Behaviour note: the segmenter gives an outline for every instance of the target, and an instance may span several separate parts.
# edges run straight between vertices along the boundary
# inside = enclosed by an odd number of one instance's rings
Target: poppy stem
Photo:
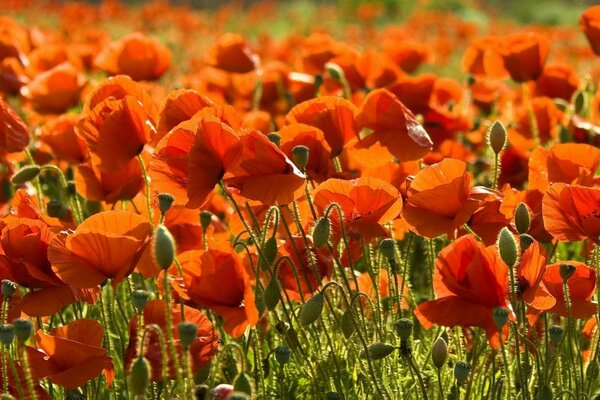
[[[2,344],[1,354],[2,382],[2,393],[8,393],[8,387],[9,389],[8,380],[7,368],[8,366],[8,358],[10,357],[9,350],[8,346]]]
[[[164,275],[165,307],[165,322],[166,338],[169,354],[173,362],[173,367],[175,371],[176,385],[180,391],[184,389],[184,382],[182,381],[181,370],[173,333],[173,325],[170,292],[170,282],[168,271],[163,271]],[[186,393],[182,393],[184,398]]]
[[[36,176],[33,180],[34,185],[36,189],[36,193],[38,200],[38,206],[40,211],[43,215],[47,214],[44,206],[42,186],[39,179],[39,176]],[[28,160],[31,165],[37,165],[29,149],[27,147],[24,151]]]
[[[501,169],[499,154],[495,153],[494,154],[494,172],[492,184],[492,189],[497,190],[498,190],[498,179],[500,172],[500,167]]]
[[[513,399],[514,397],[512,392],[511,375],[510,366],[508,362],[504,341],[502,338],[503,334],[501,328],[497,331],[499,332],[500,340],[501,352],[503,363],[503,367],[504,373],[506,377],[508,399]]]
[[[22,368],[24,372],[27,386],[27,390],[29,394],[29,399],[33,400],[37,400],[38,398],[34,385],[30,367],[29,366],[29,361],[27,356],[25,343],[18,343],[17,347],[19,351],[19,357],[22,364]]]
[[[76,222],[78,225],[82,222],[84,218],[81,205],[80,206],[77,191],[71,192],[69,188],[69,185],[62,170],[58,167],[54,165],[50,164],[46,164],[41,167],[43,171],[44,169],[54,171],[58,175],[61,186],[71,204],[71,209],[73,210]],[[74,182],[73,185],[74,188]]]

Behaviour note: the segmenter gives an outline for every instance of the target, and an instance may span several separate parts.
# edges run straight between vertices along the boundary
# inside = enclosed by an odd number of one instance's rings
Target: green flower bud
[[[135,290],[132,294],[131,301],[134,308],[136,309],[137,313],[141,313],[150,299],[150,292],[149,292],[145,290]]]
[[[166,227],[161,224],[157,228],[154,234],[153,249],[156,262],[160,268],[167,270],[173,262],[175,255],[175,241],[172,235]]]
[[[233,385],[234,387],[234,391],[239,392],[245,393],[249,395],[252,395],[252,386],[248,377],[244,372],[240,372],[242,373],[238,374],[234,381]]]
[[[496,307],[492,309],[492,314],[493,320],[498,330],[501,331],[508,320],[509,313],[507,309],[502,307]]]
[[[280,289],[278,279],[275,275],[267,285],[265,289],[264,296],[265,305],[268,310],[274,310],[281,298]]]
[[[532,245],[535,240],[531,235],[527,234],[521,234],[519,237],[519,241],[520,247],[522,252],[524,252]]]
[[[559,273],[563,281],[563,282],[567,282],[571,276],[575,273],[576,269],[576,267],[570,264],[562,263],[559,267]]]
[[[522,234],[526,234],[530,227],[530,222],[531,218],[530,214],[529,209],[525,203],[521,202],[518,205],[515,210],[514,219],[515,217],[515,226],[518,233]]]
[[[280,147],[281,140],[281,136],[277,133],[276,132],[272,132],[272,133],[267,134],[267,138],[274,144],[278,147]]]
[[[413,324],[410,320],[404,318],[399,320],[394,324],[394,327],[398,336],[403,340],[407,340],[410,336],[412,334]]]
[[[583,91],[576,91],[573,98],[574,106],[574,111],[576,115],[581,116],[586,116],[587,112],[589,108],[589,102],[585,92]]]
[[[355,324],[353,314],[351,309],[347,309],[342,315],[340,321],[340,326],[343,334],[346,339],[348,339],[352,336],[355,331]]]
[[[274,349],[274,354],[276,359],[281,366],[285,365],[289,360],[291,356],[291,351],[288,347],[284,346],[279,346]]]
[[[171,194],[167,193],[160,193],[158,196],[158,203],[161,214],[165,214],[171,207],[175,199],[174,198]]]
[[[18,318],[12,322],[14,329],[15,335],[20,343],[25,343],[29,339],[33,332],[33,324],[30,320],[26,319]]]
[[[553,344],[556,345],[560,344],[562,340],[564,335],[564,331],[562,327],[558,326],[554,325],[556,326],[553,326],[548,329],[549,337]]]
[[[366,359],[376,360],[384,358],[391,354],[395,349],[393,345],[385,343],[373,343],[368,346],[366,351],[362,350],[359,355],[361,358]]]
[[[500,257],[507,266],[512,267],[516,264],[518,257],[517,243],[512,233],[507,229],[509,228],[503,227],[500,232],[497,241],[497,246]]]
[[[339,83],[341,83],[346,80],[345,79],[345,75],[343,70],[338,64],[331,62],[327,62],[324,67],[327,72],[333,80]]]
[[[262,256],[259,260],[261,264],[261,269],[266,269],[270,267],[274,262],[277,256],[278,246],[277,240],[274,236],[270,236],[265,242],[262,248]]]
[[[462,361],[460,361],[455,364],[454,371],[454,375],[457,382],[458,386],[462,386],[466,381],[469,375],[471,368],[470,364],[467,364],[469,363]]]
[[[291,151],[292,159],[295,165],[303,172],[309,160],[309,150],[307,146],[302,145],[298,145],[293,147]]]
[[[201,211],[200,214],[200,223],[204,231],[206,232],[212,221],[212,218],[213,214],[209,211]]]
[[[490,128],[488,134],[488,142],[494,153],[497,155],[503,150],[506,145],[507,141],[507,133],[505,128],[500,121],[495,121]]]
[[[379,245],[380,250],[382,255],[388,259],[391,262],[396,260],[395,247],[395,242],[394,240],[390,238],[386,238],[381,241]]]
[[[14,328],[12,324],[4,324],[0,325],[0,341],[3,345],[7,347],[11,345],[14,339],[15,335]]]
[[[431,355],[434,366],[438,369],[442,368],[446,361],[448,356],[448,349],[446,341],[442,337],[438,337],[436,341],[434,342]]]
[[[133,363],[130,369],[130,373],[129,378],[130,388],[133,394],[137,396],[144,396],[148,387],[150,379],[151,373],[151,366],[145,358],[140,356]]]
[[[323,247],[328,243],[330,235],[330,221],[328,217],[321,217],[317,222],[314,228],[313,233],[313,242],[317,248]]]
[[[179,338],[182,344],[183,348],[187,350],[196,337],[197,331],[197,325],[191,322],[182,321],[178,325],[178,330]]]
[[[306,326],[311,324],[317,320],[320,316],[322,312],[324,304],[324,297],[322,293],[318,292],[305,302],[300,311],[299,321],[302,326]]]
[[[23,184],[36,178],[40,174],[41,170],[40,166],[34,165],[28,165],[19,169],[12,177],[11,182],[16,185]]]
[[[1,291],[3,299],[8,299],[12,297],[12,296],[18,288],[17,284],[14,282],[8,279],[3,279],[2,282]]]

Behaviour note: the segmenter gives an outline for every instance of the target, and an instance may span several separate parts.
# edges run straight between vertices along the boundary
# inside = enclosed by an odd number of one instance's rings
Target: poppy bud
[[[264,244],[262,247],[262,256],[260,260],[263,264],[262,267],[267,268],[271,266],[274,262],[277,256],[277,252],[278,248],[277,239],[272,235]]]
[[[187,350],[196,337],[197,331],[197,325],[193,323],[184,321],[178,324],[178,330],[179,338],[182,344],[183,348]]]
[[[1,291],[3,299],[7,299],[11,298],[14,293],[17,289],[18,287],[16,283],[8,279],[3,279],[2,282]]]
[[[558,326],[554,326],[550,327],[548,331],[550,339],[554,345],[558,345],[562,340],[563,339],[564,331],[562,327]]]
[[[464,361],[460,361],[455,364],[454,370],[454,374],[455,378],[457,381],[458,386],[462,386],[466,381],[469,375],[471,368],[470,364]]]
[[[212,221],[212,217],[214,215],[209,211],[201,211],[200,214],[200,223],[204,231],[206,231],[210,225]]]
[[[500,257],[507,266],[512,267],[516,264],[518,257],[517,243],[512,233],[505,227],[500,230],[497,242],[497,246]]]
[[[530,213],[528,208],[526,204],[521,202],[518,205],[515,210],[515,226],[518,233],[522,234],[526,234],[530,227]]]
[[[344,397],[341,393],[330,391],[331,392],[327,392],[325,398],[327,400],[343,400],[344,398]]]
[[[39,175],[41,171],[41,167],[36,165],[28,165],[19,169],[13,176],[11,180],[12,184],[23,184],[34,179]]]
[[[284,346],[279,346],[274,349],[274,351],[275,357],[281,366],[285,365],[289,360],[291,355],[291,351],[288,347]]]
[[[519,238],[520,246],[522,251],[524,252],[532,245],[535,240],[531,235],[527,234],[521,234]]]
[[[340,326],[343,334],[346,339],[348,339],[351,337],[355,330],[355,324],[351,309],[348,309],[341,315]]]
[[[273,276],[273,277],[268,284],[265,289],[264,293],[264,297],[265,305],[268,310],[274,310],[281,298],[280,292],[280,288],[277,276]]]
[[[400,340],[407,340],[410,336],[412,334],[413,324],[410,320],[404,318],[399,320],[393,325],[396,330],[397,335],[402,339]]]
[[[501,331],[508,320],[508,310],[502,307],[496,307],[492,309],[492,314],[493,320],[495,324],[499,331]]]
[[[267,138],[278,147],[280,147],[281,140],[281,136],[277,133],[276,132],[272,132],[267,135]]]
[[[327,62],[324,66],[327,72],[333,80],[339,83],[341,83],[345,81],[346,80],[345,75],[343,70],[338,64],[331,62]]]
[[[30,337],[33,332],[33,324],[30,320],[26,319],[18,318],[13,321],[15,335],[20,343],[25,343]]]
[[[144,290],[135,290],[132,294],[131,300],[132,304],[138,313],[141,313],[150,299],[150,294],[148,291]]]
[[[446,341],[442,337],[438,337],[436,341],[434,342],[431,355],[434,366],[438,369],[442,368],[446,361],[448,356],[448,349]]]
[[[154,234],[154,252],[155,260],[159,267],[163,269],[169,268],[173,262],[175,255],[175,242],[173,237],[169,231],[168,228],[161,224],[157,228]]]
[[[206,397],[209,391],[209,387],[208,386],[203,384],[204,385],[197,385],[194,389],[194,399],[197,400],[206,400]]]
[[[6,347],[10,346],[14,339],[15,334],[13,325],[11,324],[4,324],[0,325],[0,342],[6,346]]]
[[[243,372],[241,372],[235,379],[233,384],[234,388],[234,391],[239,392],[245,393],[249,395],[253,394],[252,393],[252,387],[249,379],[247,375]]]
[[[386,238],[381,241],[379,247],[381,252],[383,256],[387,258],[390,262],[395,261],[396,257],[395,250],[395,242],[394,240],[390,238]]]
[[[134,362],[131,367],[130,372],[129,381],[131,390],[133,394],[137,396],[141,396],[145,395],[147,388],[149,384],[149,378],[151,374],[150,369],[151,368],[147,360],[143,356],[139,356]]]
[[[160,193],[158,196],[158,203],[161,214],[165,214],[171,207],[175,199],[174,198],[171,194],[167,193]]]
[[[495,121],[490,128],[488,134],[488,141],[490,146],[495,154],[498,155],[503,150],[506,145],[507,139],[507,133],[505,128],[500,121]]]
[[[309,150],[307,146],[302,145],[298,145],[293,147],[291,151],[293,161],[296,166],[303,172],[309,160]]]
[[[589,102],[585,92],[583,91],[577,91],[574,95],[573,100],[574,106],[574,110],[575,114],[579,116],[584,117],[588,114]]]
[[[305,302],[300,311],[299,319],[301,326],[306,326],[311,324],[317,320],[320,316],[322,312],[324,303],[324,295],[320,292],[312,296],[309,300]]]
[[[328,243],[330,234],[330,221],[328,217],[321,217],[317,222],[314,228],[313,233],[313,242],[317,248],[322,247]]]
[[[567,282],[571,276],[575,273],[576,269],[576,267],[572,265],[568,264],[560,264],[559,269],[559,273],[563,281],[563,282]]]
[[[366,351],[362,350],[359,355],[361,358],[375,360],[384,358],[391,354],[395,349],[393,345],[385,343],[373,343],[368,346]]]

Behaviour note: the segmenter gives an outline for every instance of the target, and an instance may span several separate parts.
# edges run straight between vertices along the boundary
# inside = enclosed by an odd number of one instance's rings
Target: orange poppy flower
[[[2,254],[0,254],[0,279],[9,279],[31,290],[22,298],[21,305],[22,311],[31,316],[47,316],[59,311],[64,307],[79,300],[94,304],[96,300],[97,293],[93,290],[81,289],[73,289],[62,282],[52,270],[48,257],[47,249],[55,234],[46,223],[39,219],[35,219],[12,216],[6,216],[0,223],[0,242]]]
[[[75,182],[79,193],[88,200],[97,201],[103,201],[110,204],[113,204],[121,200],[132,200],[144,187],[144,181],[139,163],[137,159],[131,159],[122,169],[112,172],[104,172],[97,167],[89,160],[82,164],[78,165],[75,174]]]
[[[424,63],[429,62],[432,58],[432,51],[426,44],[410,40],[398,40],[398,38],[391,37],[382,41],[382,49],[393,61],[397,65],[404,71],[407,73],[413,73]]]
[[[192,364],[191,368],[193,373],[197,372],[201,367],[209,363],[218,350],[219,339],[216,331],[210,321],[201,311],[185,306],[183,308],[183,319],[181,315],[180,305],[172,304],[171,314],[174,340],[177,351],[181,354],[182,348],[178,335],[177,325],[183,320],[197,325],[197,331],[196,336],[190,345],[189,352]],[[151,367],[151,381],[162,381],[162,357],[168,357],[169,373],[172,379],[175,375],[170,354],[162,355],[157,334],[151,331],[147,334],[144,355]],[[145,307],[143,311],[143,321],[145,326],[152,324],[158,325],[166,337],[166,320],[165,303],[161,300],[151,300]],[[137,333],[138,325],[138,318],[135,314],[129,322],[129,343],[125,353],[125,367],[128,371],[131,364],[138,355],[139,346]]]
[[[551,98],[560,98],[570,102],[573,95],[579,86],[579,78],[571,66],[567,64],[553,64],[545,67],[542,73],[535,83],[535,92],[536,96],[545,96]]]
[[[520,296],[528,307],[527,316],[530,324],[533,325],[541,312],[548,310],[555,306],[556,300],[546,287],[542,279],[546,270],[546,258],[544,250],[537,241],[534,241],[527,250],[523,253],[520,261],[517,267],[516,276]]]
[[[560,241],[579,241],[587,238],[600,245],[600,188],[594,187],[573,186],[562,183],[550,185],[543,198],[543,215],[545,228],[552,236]]]
[[[321,184],[314,190],[313,197],[314,205],[322,215],[331,203],[337,203],[343,212],[345,232],[353,236],[362,236],[366,241],[379,237],[386,237],[387,233],[383,226],[397,217],[402,210],[403,203],[400,194],[396,188],[390,184],[377,178],[364,177],[352,180],[330,179]],[[332,209],[329,214],[331,221],[334,238],[340,238],[341,230],[339,216],[336,210]]]
[[[465,224],[473,213],[488,196],[493,195],[491,190],[481,187],[471,187],[472,178],[468,172],[466,162],[454,159],[445,159],[438,163],[420,170],[412,181],[407,191],[407,199],[404,207],[403,216],[409,225],[420,235],[430,238],[436,237],[445,233],[452,234],[454,230]]]
[[[584,186],[593,186],[594,176],[597,169],[600,164],[600,150],[595,147],[586,144],[564,143],[553,145],[549,150],[539,147],[532,152],[529,161],[529,190],[538,190],[544,193],[550,184],[555,183],[560,183],[576,184]]]
[[[168,48],[164,46],[155,38],[147,37],[137,31],[125,36],[118,40],[113,42],[108,46],[95,58],[94,63],[96,67],[112,75],[124,74],[129,76],[136,81],[143,80],[152,80],[160,78],[170,66],[172,57],[171,52]]]
[[[175,198],[175,204],[185,205],[190,208],[198,208],[204,204],[217,183],[222,179],[226,171],[233,167],[233,163],[240,155],[243,149],[240,139],[234,130],[217,116],[208,114],[212,110],[207,108],[190,120],[181,123],[171,130],[159,143],[153,155],[149,171],[155,190],[172,194]]]
[[[281,284],[282,288],[287,294],[291,300],[300,301],[300,292],[303,294],[304,300],[309,299],[312,295],[321,285],[322,281],[330,278],[333,270],[333,260],[331,255],[326,248],[316,249],[309,238],[309,248],[307,248],[303,239],[301,236],[294,236],[293,242],[287,241],[281,248],[282,255],[289,256],[293,262],[293,266],[286,260],[281,262],[277,270],[277,276]],[[315,258],[316,273],[311,264],[310,258]],[[296,278],[296,274],[300,283],[300,289]],[[313,255],[309,257],[309,251]]]
[[[55,328],[46,333],[39,329],[36,334],[36,342],[39,347],[38,356],[30,364],[34,375],[46,378],[53,383],[69,389],[76,389],[98,376],[100,373],[104,373],[108,385],[111,385],[114,378],[114,368],[112,360],[107,350],[101,347],[104,334],[103,328],[99,322],[89,319],[79,319],[67,325]]]
[[[23,151],[29,143],[29,132],[28,128],[21,119],[2,97],[0,97],[0,153],[10,153]]]
[[[545,97],[535,97],[531,102],[538,129],[539,138],[543,145],[552,139],[558,137],[559,128],[562,118],[562,113],[558,108],[552,99]],[[520,107],[516,113],[516,120],[515,129],[509,129],[509,142],[516,144],[515,141],[525,138],[524,142],[525,148],[533,148],[534,146],[529,110],[525,107]],[[515,138],[515,133],[524,138]]]
[[[26,375],[23,369],[22,361],[15,360],[14,364],[18,378],[15,379],[14,373],[8,373],[8,386],[7,390],[14,398],[18,398],[23,389],[27,387],[27,380]],[[38,382],[41,382],[44,376],[39,376],[38,373],[43,373],[46,371],[30,367],[31,378],[34,380],[34,389],[38,400],[53,400],[50,396]],[[44,360],[44,354],[37,350],[26,346],[25,351],[27,355],[29,363],[42,364]],[[25,394],[24,400],[31,400],[32,396],[28,393]]]
[[[506,266],[499,258],[494,247],[487,248],[470,234],[459,238],[441,251],[436,262],[433,283],[436,299],[428,301],[419,305],[414,312],[418,319],[425,329],[430,329],[435,324],[450,327],[458,326],[465,327],[477,326],[485,330],[492,348],[496,349],[500,347],[500,337],[492,316],[492,310],[497,307],[509,307],[506,300],[508,293],[508,271]],[[506,325],[504,335],[506,335],[508,330]]]
[[[496,241],[501,228],[510,226],[512,215],[508,216],[508,217],[501,212],[501,208],[503,203],[503,196],[498,195],[496,196],[490,196],[483,201],[481,203],[479,207],[471,216],[468,221],[468,225],[472,231],[478,235],[486,246],[492,246]]]
[[[519,203],[523,202],[527,205],[530,211],[531,218],[530,227],[528,233],[538,241],[543,242],[551,241],[552,237],[544,227],[544,223],[542,207],[542,201],[545,194],[538,190],[528,190],[518,191],[507,185],[502,190],[504,197],[500,209],[502,213],[508,220],[512,220],[514,216],[515,210]]]
[[[129,95],[136,98],[145,111],[151,118],[152,124],[157,112],[157,107],[151,95],[146,91],[142,85],[132,80],[129,76],[123,75],[118,75],[103,80],[96,86],[86,98],[83,109],[84,114],[88,113],[104,100],[111,98],[115,100],[122,100]]]
[[[208,50],[204,57],[205,62],[210,66],[224,70],[228,72],[239,73],[245,73],[250,72],[259,67],[260,63],[259,57],[252,52],[243,36],[237,34],[227,33],[218,38],[214,45]]]
[[[38,138],[50,146],[55,157],[60,160],[63,160],[71,164],[78,164],[84,162],[88,156],[88,149],[85,141],[76,134],[75,129],[80,117],[76,114],[64,114],[48,121],[41,127]]]
[[[185,291],[179,294],[195,306],[208,308],[224,319],[224,330],[233,337],[238,337],[242,335],[248,326],[254,326],[258,321],[258,311],[255,304],[254,292],[250,284],[250,278],[239,256],[230,248],[204,250],[203,251],[193,250],[181,254],[179,258],[182,266]],[[227,285],[222,284],[227,281]]]
[[[388,149],[391,154],[402,162],[417,160],[426,155],[432,148],[433,144],[427,133],[417,121],[411,111],[407,108],[390,92],[384,89],[377,89],[367,95],[358,111],[356,118],[356,123],[359,130],[367,128],[373,131],[362,141],[364,147],[376,141]]]
[[[504,62],[500,52],[501,42],[498,36],[486,36],[474,40],[469,45],[462,57],[462,69],[466,72],[478,76],[485,76],[489,78],[503,78],[508,74],[504,66]]]
[[[62,63],[36,76],[26,85],[21,88],[21,94],[25,99],[29,101],[34,109],[39,112],[56,113],[60,113],[75,105],[79,102],[81,92],[86,81],[84,75],[69,63]]]
[[[317,32],[304,39],[301,44],[301,52],[300,59],[302,70],[302,72],[313,75],[323,73],[325,64],[335,57],[340,55],[350,50],[348,45],[341,42],[337,42],[328,34]]]
[[[397,82],[386,89],[394,94],[402,104],[412,111],[415,115],[422,114],[429,110],[429,103],[437,78],[434,74],[428,73],[413,77],[408,75],[400,77]]]
[[[552,296],[556,298],[556,305],[547,311],[564,317],[568,316],[563,287],[563,281],[560,275],[560,264],[568,264],[577,268],[567,282],[569,289],[571,308],[571,317],[577,319],[587,318],[595,314],[598,304],[592,301],[597,282],[596,271],[583,263],[575,261],[561,261],[554,264],[548,265],[543,276],[543,282]]]
[[[550,47],[550,40],[544,35],[533,33],[521,33],[510,34],[502,39],[501,55],[504,61],[504,65],[513,80],[520,83],[535,80],[539,78],[543,70]]]
[[[285,154],[263,134],[257,131],[250,131],[239,138],[244,152],[235,161],[223,180],[226,185],[240,195],[248,199],[262,202],[264,205],[287,204],[298,198],[302,195],[305,182],[305,176]]]
[[[600,6],[596,5],[588,8],[580,17],[579,23],[580,27],[584,33],[592,49],[595,54],[600,56]]]
[[[0,92],[15,94],[19,93],[20,88],[30,80],[26,74],[24,66],[17,57],[8,57],[3,59],[0,56]]]
[[[318,182],[322,182],[328,178],[334,171],[334,167],[331,158],[331,150],[324,138],[324,134],[319,128],[303,124],[293,123],[280,128],[279,134],[281,139],[280,144],[280,149],[285,153],[288,158],[292,159],[292,150],[295,146],[302,145],[306,146],[309,150],[309,156],[305,171],[311,180]]]
[[[323,96],[298,104],[286,115],[286,124],[297,123],[301,123],[319,128],[325,134],[325,139],[331,148],[332,157],[338,156],[346,145],[359,134],[355,122],[356,106],[347,100],[337,97]]]
[[[151,228],[150,223],[138,215],[127,211],[105,211],[91,216],[81,223],[75,231],[67,232],[63,231],[54,237],[50,243],[48,250],[48,257],[56,274],[64,282],[75,288],[93,288],[109,279],[113,285],[118,284],[132,272],[144,246],[149,239]]]

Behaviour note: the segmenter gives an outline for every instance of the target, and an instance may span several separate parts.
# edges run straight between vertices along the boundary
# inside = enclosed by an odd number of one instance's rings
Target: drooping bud
[[[525,234],[529,231],[530,225],[530,221],[531,219],[529,209],[525,203],[521,202],[518,205],[515,210],[514,219],[515,217],[515,225],[517,232],[521,234]]]
[[[328,217],[321,217],[317,222],[314,228],[313,233],[313,241],[314,245],[318,248],[325,246],[328,243],[330,234],[330,221]]]
[[[405,318],[398,320],[394,325],[394,327],[398,336],[403,340],[407,340],[410,336],[412,334],[413,324],[410,320],[409,320]]]
[[[495,121],[490,128],[488,134],[488,141],[490,146],[495,154],[498,155],[503,150],[506,145],[507,139],[507,133],[505,128],[500,121]]]
[[[154,234],[153,249],[156,262],[159,267],[163,269],[168,269],[173,262],[175,255],[175,241],[173,237],[166,226],[159,224]]]
[[[320,316],[322,312],[324,304],[324,297],[322,293],[318,292],[305,302],[300,311],[299,321],[302,326],[306,326],[311,324],[317,320]]]
[[[139,356],[133,363],[130,370],[129,381],[130,387],[133,394],[137,396],[144,396],[148,387],[149,383],[149,379],[151,375],[151,369],[150,365],[146,359],[142,356]]]
[[[234,381],[233,385],[234,387],[234,391],[239,392],[245,393],[249,395],[252,395],[252,386],[248,377],[244,372],[240,372],[242,373],[238,374]]]
[[[25,343],[30,337],[33,332],[33,324],[30,320],[26,319],[18,318],[12,322],[14,329],[15,335],[20,343]]]
[[[563,281],[563,282],[567,282],[571,276],[575,273],[576,269],[576,267],[570,264],[563,263],[559,265],[559,273]]]
[[[3,299],[6,300],[12,297],[13,293],[14,294],[18,287],[16,283],[8,279],[3,279],[2,282],[1,291]]]
[[[14,339],[15,335],[14,328],[12,324],[4,324],[0,325],[0,341],[3,345],[7,347],[10,346]]]
[[[394,240],[390,238],[386,238],[381,241],[379,245],[380,250],[382,255],[387,258],[390,262],[395,261],[396,257],[395,250],[395,242]]]
[[[269,310],[275,309],[281,298],[279,282],[277,277],[274,275],[265,288],[264,295],[265,306]]]
[[[179,338],[183,347],[183,348],[187,350],[196,337],[197,331],[197,325],[191,322],[183,321],[178,324],[178,330]]]
[[[345,338],[349,339],[355,331],[355,325],[354,318],[352,314],[352,311],[349,307],[342,315],[340,321],[340,327]]]
[[[11,182],[16,185],[25,183],[34,179],[39,175],[41,171],[41,167],[37,165],[28,165],[19,169],[12,177]]]
[[[134,308],[135,308],[137,313],[141,313],[150,299],[150,292],[149,292],[145,290],[135,290],[132,294],[131,301]]]
[[[454,371],[454,375],[457,382],[458,386],[462,386],[466,381],[469,375],[471,368],[470,364],[464,361],[460,361],[455,364]]]
[[[384,358],[391,354],[396,348],[392,345],[387,343],[373,343],[368,346],[366,350],[362,350],[359,354],[360,358],[367,359],[375,360]]]
[[[279,346],[274,349],[274,354],[276,359],[281,366],[285,365],[289,360],[291,356],[291,351],[288,347],[284,346]]]
[[[435,367],[438,369],[442,368],[446,361],[448,356],[448,347],[446,341],[440,336],[433,344],[431,356],[432,356],[432,361]]]
[[[509,314],[507,309],[502,307],[496,307],[492,309],[492,315],[494,323],[499,331],[502,331],[503,327],[507,323]]]
[[[261,264],[261,268],[264,269],[269,268],[274,262],[277,256],[278,249],[278,245],[277,240],[274,235],[267,239],[262,247],[262,256],[259,260]]]
[[[509,228],[503,227],[500,232],[497,241],[497,246],[500,257],[504,262],[504,263],[510,267],[512,267],[516,264],[518,257],[517,243],[512,233],[507,229]]]
[[[524,252],[532,245],[535,240],[531,235],[527,234],[521,234],[519,237],[519,241],[520,247],[522,252]]]
[[[298,145],[293,147],[291,151],[293,163],[303,172],[309,160],[309,150],[307,146],[302,145]]]
[[[171,194],[167,193],[160,193],[158,196],[158,203],[160,212],[164,215],[171,207],[175,199],[174,198]]]
[[[564,330],[562,327],[554,325],[554,326],[550,327],[548,331],[550,340],[551,340],[554,345],[558,345],[562,340],[564,335]]]
[[[213,214],[209,211],[201,211],[200,214],[200,223],[204,231],[205,233],[212,221],[212,218]]]

